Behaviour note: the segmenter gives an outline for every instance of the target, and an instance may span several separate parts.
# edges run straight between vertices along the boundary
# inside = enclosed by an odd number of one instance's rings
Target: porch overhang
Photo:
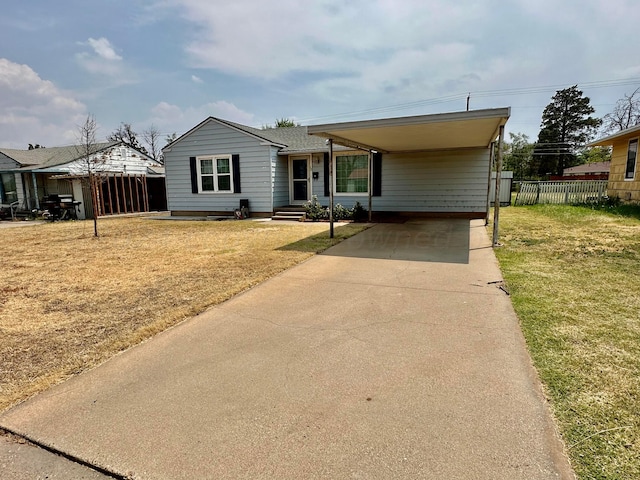
[[[488,148],[498,137],[501,126],[505,125],[510,115],[510,107],[488,109],[428,115],[369,120],[308,126],[308,134],[330,139],[336,144],[352,148],[383,153],[400,153],[477,148]]]

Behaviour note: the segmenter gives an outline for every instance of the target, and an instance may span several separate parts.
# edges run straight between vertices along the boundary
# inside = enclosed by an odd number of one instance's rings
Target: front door
[[[294,157],[290,159],[290,203],[293,205],[301,205],[311,199],[310,177],[310,166],[309,168],[310,158],[305,156],[306,157]]]

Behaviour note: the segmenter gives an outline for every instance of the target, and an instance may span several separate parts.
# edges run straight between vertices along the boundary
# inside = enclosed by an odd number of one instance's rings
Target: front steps
[[[283,207],[275,211],[273,217],[272,215],[272,220],[297,221],[302,221],[305,217],[305,212],[304,208],[300,207]]]

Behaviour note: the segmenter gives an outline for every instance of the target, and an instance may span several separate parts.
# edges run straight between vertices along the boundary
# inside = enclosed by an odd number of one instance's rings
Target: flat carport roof
[[[498,138],[500,127],[505,125],[510,115],[510,107],[437,114],[315,125],[308,126],[308,134],[333,140],[336,144],[364,150],[372,150],[384,153],[392,153],[477,148],[486,148]]]

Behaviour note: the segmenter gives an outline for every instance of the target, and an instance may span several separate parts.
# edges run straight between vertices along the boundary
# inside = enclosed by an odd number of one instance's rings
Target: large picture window
[[[223,155],[225,156],[197,157],[198,180],[199,192],[233,192],[233,175],[231,165],[231,155]]]
[[[369,158],[368,154],[350,154],[348,155],[337,155],[335,158],[335,192],[338,194],[367,194],[369,191]]]
[[[629,141],[628,150],[627,160],[625,174],[625,180],[633,180],[635,176],[638,146],[638,138]]]

